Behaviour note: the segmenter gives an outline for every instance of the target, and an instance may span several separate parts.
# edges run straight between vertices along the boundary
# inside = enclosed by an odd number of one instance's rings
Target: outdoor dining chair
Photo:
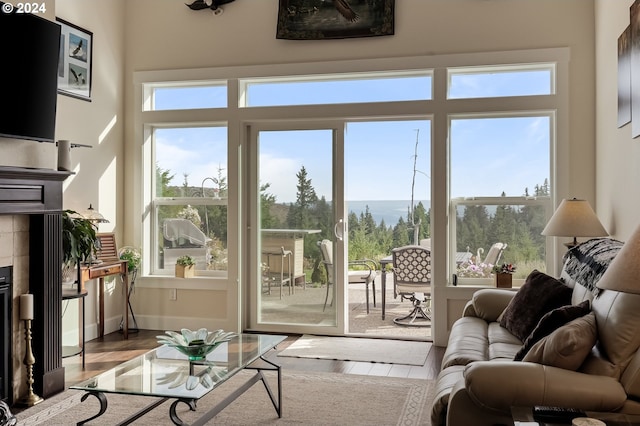
[[[413,308],[408,315],[394,319],[395,324],[407,326],[431,326],[431,251],[423,246],[409,245],[393,249],[392,253],[394,288],[394,295],[400,295],[401,300],[412,300]]]
[[[366,311],[368,315],[370,310],[369,301],[369,286],[371,285],[373,293],[373,306],[376,307],[375,283],[377,265],[372,259],[363,259],[359,260],[353,260],[348,262],[349,269],[348,274],[348,284],[364,283],[366,292]],[[325,266],[327,277],[327,288],[323,310],[325,310],[328,302],[330,287],[334,286],[335,282],[333,252],[333,242],[329,240],[325,239],[318,243],[322,256],[322,262]],[[356,266],[361,269],[351,269]]]

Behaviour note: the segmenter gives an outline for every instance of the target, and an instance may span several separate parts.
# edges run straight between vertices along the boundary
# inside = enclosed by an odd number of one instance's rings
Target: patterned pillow
[[[540,320],[546,313],[554,309],[571,303],[572,290],[560,281],[540,271],[534,270],[529,275],[523,285],[514,296],[505,310],[500,321],[501,326],[523,341],[529,336]]]
[[[523,362],[533,362],[565,369],[570,370],[577,370],[582,364],[591,351],[597,340],[597,334],[595,314],[592,312],[584,316],[574,320],[556,330],[552,333],[535,344],[525,356]]]
[[[588,314],[591,310],[589,301],[586,300],[577,305],[568,305],[557,308],[547,313],[541,318],[536,327],[526,339],[522,347],[514,357],[514,361],[521,361],[534,344],[550,334],[560,327],[563,326],[573,320]]]
[[[565,261],[563,271],[574,280],[587,288],[595,295],[599,292],[595,285],[604,273],[611,262],[623,246],[623,242],[610,238],[593,238],[574,247],[564,255],[563,260]]]

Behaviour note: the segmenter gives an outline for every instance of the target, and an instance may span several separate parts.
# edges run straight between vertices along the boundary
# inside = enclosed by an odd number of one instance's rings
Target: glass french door
[[[344,125],[340,123],[297,123],[254,125],[248,129],[249,149],[249,243],[247,249],[250,268],[247,288],[250,302],[248,324],[250,329],[275,332],[345,334],[345,314],[344,279],[336,279],[345,276],[344,221],[345,206],[343,193],[344,181],[343,155]]]

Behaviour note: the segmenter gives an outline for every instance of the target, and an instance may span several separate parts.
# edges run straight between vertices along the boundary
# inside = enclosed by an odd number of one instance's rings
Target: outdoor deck
[[[412,307],[411,302],[393,298],[393,281],[392,274],[388,274],[386,290],[386,319],[382,320],[381,315],[382,305],[380,277],[376,277],[376,297],[377,307],[373,306],[372,295],[370,291],[370,314],[366,313],[365,284],[349,284],[349,334],[376,337],[423,340],[431,340],[431,327],[405,327],[397,325],[393,322],[394,318],[408,314]],[[306,289],[297,286],[294,294],[289,295],[288,287],[284,288],[282,300],[279,296],[279,289],[273,289],[271,295],[263,294],[262,318],[264,322],[283,323],[300,323],[316,325],[328,324],[333,316],[332,307],[328,305],[323,313],[323,309],[326,291],[326,287],[312,287],[308,285]]]

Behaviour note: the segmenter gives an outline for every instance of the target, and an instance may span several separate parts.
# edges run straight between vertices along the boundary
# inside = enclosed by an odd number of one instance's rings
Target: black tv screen
[[[53,142],[55,138],[58,60],[60,45],[60,26],[56,23],[32,14],[20,13],[0,13],[0,101],[2,105],[0,116],[0,137],[16,138],[47,142]]]

